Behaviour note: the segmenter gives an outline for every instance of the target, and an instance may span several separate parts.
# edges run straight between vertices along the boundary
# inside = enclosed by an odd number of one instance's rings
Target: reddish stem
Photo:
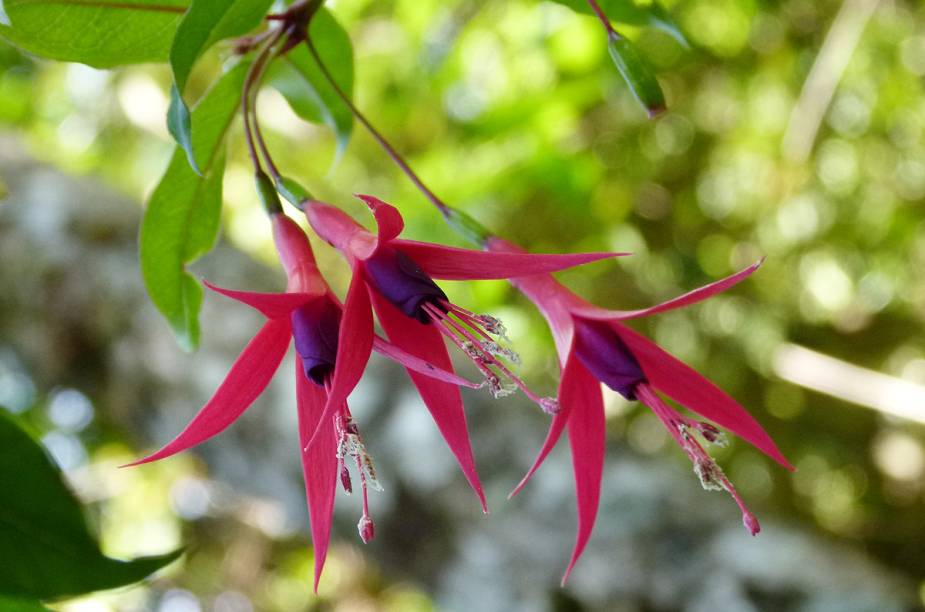
[[[440,212],[445,217],[449,216],[451,208],[445,203],[432,191],[426,185],[401,156],[353,103],[350,98],[337,83],[322,60],[310,38],[305,41],[323,75],[341,100],[347,106],[358,121],[363,124],[379,145],[383,148],[393,161],[422,193]]]

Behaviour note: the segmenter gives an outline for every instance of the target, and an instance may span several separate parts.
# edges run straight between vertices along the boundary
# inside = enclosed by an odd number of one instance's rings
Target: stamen
[[[502,346],[496,342],[493,341],[483,342],[483,348],[491,355],[504,358],[516,365],[521,365],[521,360],[519,354],[507,347]]]
[[[338,463],[341,483],[345,494],[349,495],[352,494],[352,483],[349,471],[343,461],[343,457],[338,457]]]
[[[338,443],[336,452],[342,485],[348,494],[352,491],[349,473],[344,463],[346,457],[351,456],[354,460],[360,481],[362,498],[362,516],[357,526],[360,536],[364,543],[368,543],[375,535],[375,527],[369,513],[368,488],[381,491],[382,487],[378,481],[374,464],[363,442],[358,428],[345,403],[342,408],[334,417],[334,425]]]
[[[342,487],[345,493],[348,495],[352,494],[352,483],[349,471],[345,464],[344,459],[347,454],[345,439],[345,420],[342,413],[338,412],[333,417],[336,438],[338,442],[336,453],[338,470]]]
[[[521,379],[517,376],[496,357],[495,353],[505,350],[494,341],[484,342],[476,338],[463,323],[450,316],[451,312],[461,319],[465,317],[471,320],[475,315],[447,303],[447,313],[431,303],[425,303],[421,306],[439,330],[469,356],[485,377],[490,391],[495,398],[507,396],[518,388],[530,399],[536,403],[546,412],[552,414],[558,411],[558,402],[552,397],[541,397],[532,392]],[[513,387],[502,384],[499,376],[492,371],[489,366],[497,369],[502,376],[513,383]],[[479,327],[475,327],[476,331],[486,338],[489,338]],[[509,351],[512,355],[517,356],[515,352]],[[463,312],[461,316],[456,310]]]
[[[758,521],[745,505],[738,493],[721,468],[696,440],[690,432],[690,428],[695,428],[711,443],[710,437],[719,440],[720,431],[710,424],[684,418],[665,403],[647,383],[640,383],[634,388],[639,400],[653,410],[688,456],[693,463],[694,471],[705,490],[725,490],[730,494],[742,513],[743,524],[753,536],[761,530]]]
[[[468,323],[471,321],[473,327],[500,338],[506,342],[510,342],[507,336],[507,330],[501,320],[489,315],[473,313],[459,306],[444,300],[440,302],[447,310],[452,312]]]
[[[360,536],[364,544],[373,539],[374,535],[374,524],[369,514],[368,493],[368,484],[366,466],[362,465],[362,460],[358,457],[356,458],[358,471],[360,475],[363,500],[362,515],[357,527]],[[376,489],[381,490],[377,482],[373,481]]]
[[[711,444],[721,447],[726,447],[729,443],[728,438],[725,433],[709,423],[702,421],[698,421],[695,426],[700,432],[704,439]]]
[[[499,399],[516,393],[517,389],[516,385],[510,384],[503,384],[499,378],[493,374],[486,379],[490,392],[495,399]]]

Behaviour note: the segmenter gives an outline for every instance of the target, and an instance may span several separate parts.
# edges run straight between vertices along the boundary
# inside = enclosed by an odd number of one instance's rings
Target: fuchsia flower
[[[346,492],[351,492],[350,474],[343,462],[349,456],[356,464],[363,493],[363,514],[357,527],[365,543],[374,536],[374,526],[368,511],[367,486],[378,488],[373,465],[343,395],[334,404],[330,401],[333,386],[348,378],[351,391],[359,379],[371,348],[400,363],[416,375],[430,377],[453,390],[458,385],[473,387],[479,386],[408,353],[375,335],[371,318],[352,316],[344,311],[317,268],[310,245],[303,231],[283,213],[272,214],[274,240],[288,278],[287,293],[273,294],[227,290],[207,284],[212,290],[251,306],[269,319],[245,348],[214,395],[180,434],[160,450],[129,465],[137,465],[165,458],[194,446],[220,433],[239,417],[267,386],[288,350],[290,339],[294,339],[299,358],[296,373],[299,432],[303,448],[302,461],[315,555],[315,591],[323,568],[329,542],[336,483],[339,477]],[[354,358],[357,349],[365,353],[361,364]],[[309,436],[316,432],[315,443],[308,448]]]
[[[377,219],[378,233],[372,234],[339,209],[317,201],[304,202],[304,210],[311,225],[318,235],[340,251],[352,268],[353,274],[345,305],[344,319],[371,326],[373,307],[390,341],[405,351],[452,373],[452,366],[443,338],[447,338],[465,352],[485,377],[490,390],[497,397],[519,388],[549,414],[558,411],[556,399],[536,396],[500,359],[516,360],[516,355],[493,338],[504,337],[503,325],[494,317],[474,314],[452,303],[433,280],[503,279],[530,273],[547,273],[613,256],[609,253],[554,255],[536,255],[521,253],[492,253],[399,239],[404,222],[397,209],[373,197],[360,195]],[[456,385],[429,377],[409,369],[409,373],[431,415],[487,513],[485,499],[475,466],[460,393]],[[338,354],[338,364],[345,366],[334,377],[325,412],[329,413],[346,398],[352,386],[354,372],[361,371],[369,352],[368,344],[357,341],[340,346],[351,351],[349,355]],[[502,376],[512,382],[513,388],[502,384]]]
[[[760,262],[726,278],[650,308],[633,311],[611,311],[594,306],[570,291],[546,273],[513,279],[512,283],[542,310],[553,333],[563,372],[558,395],[560,410],[553,418],[547,437],[533,465],[511,495],[516,495],[540,466],[567,426],[575,477],[578,512],[578,530],[571,558],[563,579],[564,584],[588,541],[597,515],[605,448],[605,421],[600,382],[631,400],[639,400],[652,409],[694,464],[695,472],[706,489],[728,491],[741,510],[745,527],[753,536],[759,532],[760,526],[721,469],[692,435],[697,430],[708,443],[723,443],[722,433],[711,424],[682,416],[659,396],[660,392],[699,415],[735,433],[788,469],[793,469],[768,435],[746,410],[712,383],[643,336],[624,325],[622,321],[655,314],[694,304],[727,289],[748,277],[760,266]],[[487,248],[493,252],[524,252],[520,248],[499,238],[489,238]]]

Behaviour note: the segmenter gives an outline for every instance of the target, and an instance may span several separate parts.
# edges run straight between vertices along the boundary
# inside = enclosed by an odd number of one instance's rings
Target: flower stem
[[[309,37],[306,42],[308,48],[325,78],[342,101],[350,110],[355,117],[369,132],[377,142],[421,192],[438,210],[442,214],[446,217],[449,206],[445,203],[431,190],[427,186],[405,161],[396,150],[353,103],[336,81],[322,60],[311,39]]]
[[[587,0],[590,7],[597,17],[601,22],[609,36],[614,36],[621,37],[615,30],[606,14],[602,8],[598,3],[597,0]]]
[[[252,122],[252,116],[255,124],[256,115],[251,111],[252,102],[266,63],[269,58],[271,49],[283,34],[283,30],[279,28],[263,45],[257,57],[248,70],[242,90],[241,104],[246,141],[250,158],[256,173],[262,170],[254,139],[255,128]],[[272,160],[267,163],[272,165]]]
[[[310,37],[306,41],[308,48],[324,77],[341,100],[349,109],[354,116],[366,129],[392,160],[413,184],[437,209],[451,227],[462,236],[480,246],[485,246],[487,241],[493,234],[465,213],[448,205],[429,188],[379,130],[375,128],[365,115],[361,112],[335,80],[321,58]]]

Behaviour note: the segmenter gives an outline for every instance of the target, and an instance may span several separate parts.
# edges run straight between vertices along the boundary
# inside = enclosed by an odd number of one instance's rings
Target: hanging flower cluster
[[[314,48],[307,26],[319,2],[299,2],[273,19],[278,24],[260,36],[240,42],[239,53],[257,52],[244,82],[242,112],[258,194],[270,218],[277,251],[288,279],[286,293],[268,294],[207,287],[258,310],[267,320],[233,365],[224,382],[187,427],[170,444],[131,465],[162,459],[216,436],[246,410],[267,385],[293,341],[299,361],[295,372],[301,456],[315,553],[315,589],[321,574],[328,548],[336,486],[351,494],[356,476],[363,499],[358,531],[364,543],[374,538],[375,526],[369,511],[368,489],[379,489],[373,458],[347,403],[374,350],[403,365],[484,511],[488,509],[472,451],[460,387],[486,388],[496,399],[520,391],[551,419],[549,432],[533,465],[511,495],[521,491],[566,430],[571,450],[578,508],[578,533],[562,583],[567,579],[590,538],[598,510],[605,451],[605,423],[601,384],[650,408],[686,454],[705,489],[726,490],[740,508],[746,530],[755,535],[760,525],[704,445],[726,443],[720,427],[737,435],[788,469],[793,469],[764,430],[744,408],[709,381],[623,322],[691,305],[742,282],[759,268],[761,261],[729,277],[659,305],[636,311],[610,311],[589,304],[552,278],[553,272],[612,257],[623,253],[531,254],[495,235],[435,196],[338,86]],[[330,85],[384,149],[452,226],[481,248],[470,250],[399,238],[405,224],[397,209],[373,196],[359,195],[377,221],[373,233],[336,207],[319,201],[279,172],[262,137],[255,111],[257,89],[270,61],[305,43]],[[451,301],[437,281],[462,281],[474,279],[507,279],[542,311],[554,337],[563,374],[555,397],[540,396],[511,369],[519,361],[498,318],[473,312]],[[332,292],[318,268],[305,232],[281,210],[280,195],[303,212],[312,231],[341,254],[351,269],[351,280],[343,303]],[[470,361],[481,379],[475,383],[454,373],[448,345]],[[667,402],[666,396],[706,420],[683,416]],[[663,107],[657,95],[648,106],[653,115]],[[376,319],[387,337],[375,334]],[[610,29],[611,42],[623,39]]]

